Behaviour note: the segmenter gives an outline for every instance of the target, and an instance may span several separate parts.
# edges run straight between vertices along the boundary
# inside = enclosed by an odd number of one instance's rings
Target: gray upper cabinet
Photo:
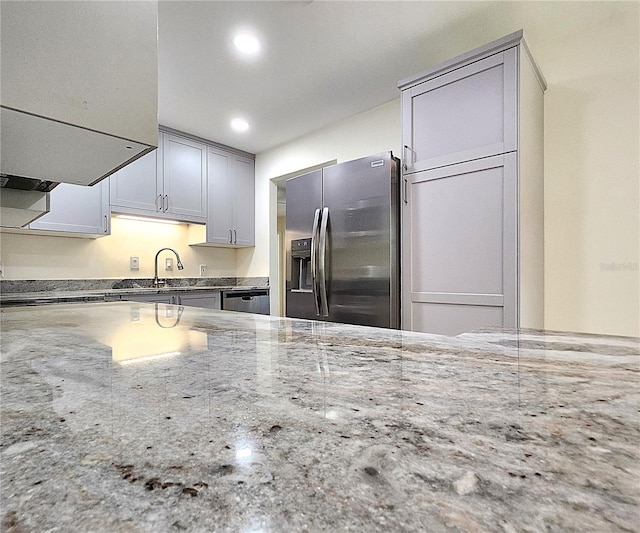
[[[517,32],[445,63],[427,72],[398,84],[402,91],[403,143],[404,147],[402,221],[402,328],[410,330],[453,335],[483,327],[543,327],[544,257],[543,244],[543,94],[546,86],[522,38],[522,32]]]
[[[157,151],[142,157],[111,176],[111,208],[113,212],[170,219],[206,225],[202,232],[196,231],[190,239],[192,245],[247,247],[255,245],[255,158],[250,154],[183,135],[179,135],[166,128],[160,131]]]
[[[207,212],[206,243],[199,244],[214,244],[232,246],[254,246],[255,242],[255,191],[255,174],[254,159],[217,148],[209,147],[208,152],[208,208]]]
[[[109,178],[93,186],[85,186],[62,183],[56,186],[50,193],[50,211],[35,221],[28,225],[28,229],[49,234],[56,233],[67,236],[92,237],[104,236],[110,234],[109,183]]]
[[[512,48],[452,70],[412,86],[402,91],[402,120],[405,173],[415,172],[467,160],[490,156],[515,150],[517,145],[516,122],[516,49]]]
[[[206,160],[206,146],[200,142],[170,134],[163,133],[162,137],[163,177],[163,196],[161,200],[162,212],[166,215],[170,215],[181,220],[196,222],[206,222],[206,199],[207,183]]]
[[[235,189],[233,198],[234,202],[234,214],[233,218],[234,240],[234,244],[240,246],[255,246],[255,161],[251,158],[240,156],[234,156],[234,179],[233,181]]]
[[[114,212],[124,212],[133,214],[148,215],[152,214],[155,216],[161,206],[157,184],[158,178],[157,174],[158,160],[161,153],[161,148],[142,157],[123,168],[111,176],[111,205]]]
[[[227,244],[232,244],[233,240],[232,226],[233,222],[233,205],[231,201],[233,194],[233,188],[232,177],[234,161],[234,154],[211,147],[208,150],[208,215],[206,231],[206,239],[208,243]]]
[[[160,132],[157,152],[145,155],[111,176],[111,204],[113,212],[173,219],[184,221],[204,223],[206,219],[206,146],[202,143],[169,133]]]

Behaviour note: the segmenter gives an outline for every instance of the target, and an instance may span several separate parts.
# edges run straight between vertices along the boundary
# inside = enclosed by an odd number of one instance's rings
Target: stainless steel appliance
[[[221,309],[226,310],[268,315],[270,311],[269,306],[269,289],[233,288],[235,289],[225,290],[221,291]]]
[[[335,165],[287,180],[286,185],[286,231],[287,261],[286,316],[392,328],[400,327],[399,250],[399,161],[390,151]]]

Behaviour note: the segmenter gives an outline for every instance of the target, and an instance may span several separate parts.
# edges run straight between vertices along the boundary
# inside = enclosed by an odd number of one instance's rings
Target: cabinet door
[[[29,229],[62,232],[73,234],[102,235],[108,235],[110,231],[109,188],[109,180],[108,178],[91,187],[63,183],[56,186],[50,193],[50,211],[29,225]]]
[[[145,303],[152,303],[177,304],[177,297],[175,294],[167,293],[157,293],[159,294],[137,295],[133,295],[126,297],[125,296],[126,300],[131,301]]]
[[[210,147],[208,147],[208,199],[206,233],[206,239],[207,243],[233,244],[233,216],[234,204],[232,200],[234,190],[232,176],[234,161],[234,157],[232,153]]]
[[[239,156],[235,156],[234,160],[234,173],[233,173],[235,189],[234,194],[233,227],[233,236],[234,244],[241,246],[255,246],[255,163],[252,159]]]
[[[161,207],[161,190],[158,190],[157,178],[158,159],[162,150],[160,148],[138,159],[120,170],[111,176],[111,205],[114,212],[137,214],[156,214]]]
[[[513,151],[517,148],[516,121],[516,48],[511,48],[406,89],[402,94],[402,119],[405,174]]]
[[[179,301],[180,305],[220,310],[220,293],[216,291],[212,291],[205,294],[200,293],[198,294],[183,294],[179,296]]]
[[[206,146],[201,143],[170,134],[163,134],[163,176],[164,194],[162,212],[180,220],[198,222],[206,222],[206,194],[207,190],[206,177]]]
[[[517,323],[516,277],[517,273],[516,212],[516,154],[502,155],[409,175],[407,204],[403,204],[402,293],[403,329],[449,335],[454,335],[482,327],[495,326],[515,327]]]

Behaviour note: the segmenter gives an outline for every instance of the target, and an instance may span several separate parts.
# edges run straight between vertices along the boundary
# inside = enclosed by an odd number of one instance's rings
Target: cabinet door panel
[[[234,236],[234,244],[244,246],[253,246],[255,243],[255,180],[254,161],[249,158],[235,156],[234,169],[234,185],[235,185],[233,222]]]
[[[423,326],[428,323],[429,331],[452,336],[484,327],[501,327],[503,323],[503,311],[502,307],[467,305],[434,304],[419,302],[412,302],[412,331],[424,331]]]
[[[181,294],[179,298],[180,305],[220,310],[220,292],[211,292],[205,295],[187,295]]]
[[[209,147],[208,154],[208,205],[207,210],[208,214],[207,223],[207,243],[232,244],[233,236],[232,232],[233,204],[232,200],[233,190],[232,174],[233,164],[233,157],[231,153]]]
[[[503,166],[432,179],[412,181],[412,199],[415,209],[412,214],[412,226],[418,228],[418,239],[414,240],[412,254],[412,291],[418,292],[498,294],[502,292],[503,205]]]
[[[56,186],[50,193],[50,211],[29,225],[29,229],[95,235],[107,235],[110,231],[109,192],[109,178],[91,187],[63,183]]]
[[[513,48],[432,79],[403,92],[403,140],[406,146],[404,155],[407,172],[414,172],[512,151],[516,149],[516,49]]]
[[[143,295],[132,295],[126,298],[129,302],[130,301],[145,303],[153,303],[176,304],[175,295],[168,293],[161,293],[163,294]]]
[[[255,180],[254,161],[250,158],[243,157],[211,146],[208,150],[208,175],[207,242],[236,246],[253,246],[255,241],[255,200]]]
[[[448,334],[470,330],[482,326],[502,325],[512,327],[516,326],[516,277],[517,271],[515,153],[503,155],[413,174],[409,178],[408,203],[403,206],[403,327],[426,332]]]
[[[163,169],[164,199],[163,212],[171,214],[182,220],[200,222],[204,222],[206,217],[206,148],[203,144],[170,134],[163,134]]]
[[[153,214],[157,213],[159,206],[159,198],[160,192],[157,187],[157,161],[161,148],[142,157],[123,168],[111,176],[111,204],[114,212],[130,212],[135,213],[139,212]]]

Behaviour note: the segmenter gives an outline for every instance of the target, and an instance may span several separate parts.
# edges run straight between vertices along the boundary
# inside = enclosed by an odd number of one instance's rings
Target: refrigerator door
[[[301,258],[292,257],[291,250],[291,242],[301,239],[312,239],[313,243],[310,252],[314,260],[317,252],[317,235],[314,239],[314,213],[322,208],[322,171],[319,170],[287,180],[286,185],[286,232],[285,236],[286,244],[286,316],[295,318],[314,319],[320,318],[316,311],[316,304],[314,300],[314,288],[317,287],[316,280],[312,280],[312,288],[296,288],[300,283],[292,283],[292,274],[299,270],[294,266],[293,262]],[[315,261],[309,261],[308,268],[315,270]]]
[[[393,328],[399,328],[399,206],[398,202],[399,182],[399,161],[387,152],[329,167],[323,169],[324,205],[328,210],[328,220],[321,220],[321,226],[326,224],[325,283],[327,289],[328,321]]]

